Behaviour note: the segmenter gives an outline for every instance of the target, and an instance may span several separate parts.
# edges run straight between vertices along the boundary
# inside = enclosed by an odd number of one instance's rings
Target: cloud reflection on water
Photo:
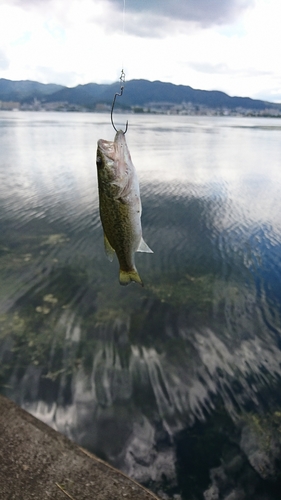
[[[142,481],[160,481],[164,472],[171,482],[176,480],[176,451],[173,442],[179,431],[217,411],[218,399],[235,423],[249,409],[256,412],[280,403],[277,388],[280,380],[281,360],[280,348],[281,316],[279,295],[280,275],[280,205],[279,140],[274,129],[270,133],[270,158],[268,146],[268,130],[244,129],[235,126],[245,124],[247,119],[133,116],[136,124],[129,128],[128,144],[139,175],[143,204],[143,225],[145,239],[154,251],[153,261],[137,254],[137,264],[146,286],[122,288],[118,285],[116,261],[110,265],[104,255],[98,212],[95,155],[96,139],[114,137],[102,115],[18,114],[13,125],[5,129],[5,114],[3,121],[5,133],[1,138],[6,155],[2,159],[0,220],[2,237],[0,267],[2,284],[0,350],[2,391],[46,422]],[[277,121],[248,119],[247,124],[263,123],[272,127]]]

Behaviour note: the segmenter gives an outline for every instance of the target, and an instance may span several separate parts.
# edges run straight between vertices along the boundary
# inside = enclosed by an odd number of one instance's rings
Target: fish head
[[[98,174],[99,179],[105,182],[113,182],[116,176],[115,169],[115,151],[114,142],[101,139],[98,142],[97,149],[96,162]]]
[[[99,172],[102,176],[106,176],[107,180],[119,180],[128,175],[132,163],[130,154],[127,145],[124,132],[120,129],[116,134],[113,142],[101,139],[98,141],[97,154],[97,167]]]
[[[98,168],[104,168],[108,162],[109,164],[114,161],[115,155],[115,151],[114,144],[112,141],[108,141],[101,139],[98,141],[97,154],[97,164]]]
[[[129,150],[126,141],[125,137],[125,133],[121,130],[120,130],[116,133],[114,141],[115,151],[115,159],[118,163],[120,172],[124,169],[124,173],[128,168],[128,166],[132,164],[132,162]]]

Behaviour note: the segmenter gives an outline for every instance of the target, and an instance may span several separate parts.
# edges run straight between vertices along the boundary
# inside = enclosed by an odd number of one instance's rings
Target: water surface
[[[126,137],[139,178],[143,208],[143,234],[154,254],[137,254],[136,263],[145,288],[133,284],[126,288],[119,286],[117,261],[110,263],[104,255],[102,230],[99,217],[95,159],[97,139],[113,140],[114,133],[107,115],[79,113],[0,112],[0,390],[34,415],[151,488],[164,498],[207,499],[217,490],[223,499],[230,493],[256,499],[256,491],[263,491],[266,499],[276,499],[280,480],[276,465],[281,459],[281,412],[280,389],[281,359],[281,304],[280,300],[281,252],[281,123],[280,119],[131,115]],[[231,465],[234,459],[240,463],[234,482]],[[122,128],[128,117],[117,115]],[[242,471],[247,471],[248,480],[241,479]]]

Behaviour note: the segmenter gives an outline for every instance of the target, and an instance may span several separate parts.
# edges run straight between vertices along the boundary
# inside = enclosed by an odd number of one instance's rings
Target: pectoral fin
[[[105,234],[104,235],[104,243],[105,251],[106,255],[110,262],[112,262],[114,257],[115,251],[111,245],[110,244]]]
[[[139,245],[139,246],[137,250],[137,252],[140,252],[153,253],[153,252],[148,246],[143,239],[142,237]]]

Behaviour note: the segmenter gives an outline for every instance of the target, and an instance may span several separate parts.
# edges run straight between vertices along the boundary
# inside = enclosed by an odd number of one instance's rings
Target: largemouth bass
[[[127,146],[124,133],[120,130],[116,134],[114,142],[101,139],[98,141],[97,152],[97,164],[99,195],[100,215],[104,233],[104,242],[106,254],[111,262],[113,258],[115,252],[120,265],[119,280],[121,285],[127,285],[133,281],[143,285],[142,281],[135,266],[135,252],[144,252],[153,253],[152,251],[144,241],[142,237],[141,216],[141,204],[139,186],[135,168],[132,162],[129,150]]]

